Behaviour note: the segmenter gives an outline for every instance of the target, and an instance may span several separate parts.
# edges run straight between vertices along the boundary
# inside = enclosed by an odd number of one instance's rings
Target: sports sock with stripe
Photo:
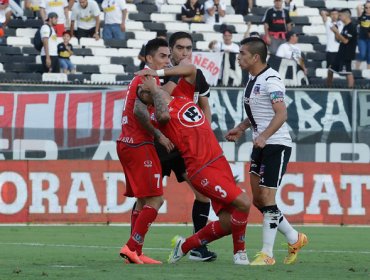
[[[241,250],[244,251],[245,249],[245,237],[246,227],[248,220],[249,213],[242,212],[236,209],[232,212],[231,219],[231,228],[233,241],[234,249],[234,254]]]
[[[181,249],[185,254],[191,250],[191,249],[196,248],[204,244],[207,244],[224,236],[228,234],[228,233],[223,230],[219,221],[214,221],[216,222],[211,222],[204,227],[196,233],[186,239],[185,243],[183,244]]]

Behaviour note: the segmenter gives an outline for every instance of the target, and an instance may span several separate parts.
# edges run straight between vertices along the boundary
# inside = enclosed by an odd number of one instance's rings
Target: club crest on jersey
[[[181,124],[186,127],[194,127],[199,126],[203,124],[205,120],[205,118],[202,112],[193,102],[189,102],[184,105],[178,112],[178,118]]]
[[[260,84],[256,84],[253,89],[253,93],[256,95],[260,94],[260,90],[261,86]]]
[[[151,160],[148,160],[144,161],[144,167],[151,168],[153,164]]]
[[[201,185],[204,187],[206,187],[209,183],[208,179],[206,178],[205,178],[201,180]]]
[[[127,116],[123,116],[121,120],[121,125],[124,125],[128,123],[128,117]]]

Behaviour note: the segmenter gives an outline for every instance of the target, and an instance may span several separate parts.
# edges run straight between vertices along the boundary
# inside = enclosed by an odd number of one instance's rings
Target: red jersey
[[[180,78],[177,85],[172,92],[171,96],[184,96],[193,101],[194,98],[195,86],[191,84],[183,78]]]
[[[126,96],[124,100],[121,122],[121,134],[117,140],[125,143],[134,145],[141,144],[147,142],[153,143],[154,137],[142,127],[140,123],[136,118],[134,114],[134,106],[137,95],[136,94],[138,85],[141,84],[141,76],[136,76],[131,82],[128,87]],[[159,85],[159,80],[157,77],[157,82]]]
[[[200,169],[209,163],[218,158],[223,154],[223,152],[212,130],[202,111],[192,100],[182,96],[174,96],[172,101],[168,104],[169,111],[171,118],[169,122],[164,125],[160,125],[159,128],[166,137],[170,139],[180,152],[185,162],[189,178],[195,174]]]

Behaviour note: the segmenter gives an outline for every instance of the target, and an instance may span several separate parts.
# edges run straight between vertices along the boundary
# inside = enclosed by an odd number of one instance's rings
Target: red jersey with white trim
[[[164,125],[160,125],[159,128],[165,136],[171,140],[180,152],[181,155],[184,159],[189,178],[195,174],[199,170],[206,165],[221,156],[223,152],[212,130],[201,109],[190,99],[184,96],[174,96],[168,107],[171,118],[169,122]]]
[[[136,145],[149,142],[153,144],[154,138],[150,133],[145,130],[136,118],[134,114],[134,106],[137,96],[136,94],[138,85],[142,83],[140,76],[135,76],[131,82],[128,87],[126,96],[124,100],[121,122],[121,134],[117,140],[132,145]],[[159,86],[159,80],[156,76],[157,83]]]

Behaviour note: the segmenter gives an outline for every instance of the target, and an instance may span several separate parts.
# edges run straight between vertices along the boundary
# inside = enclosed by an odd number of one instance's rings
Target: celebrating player
[[[208,198],[197,191],[193,188],[186,174],[186,170],[184,161],[177,149],[173,150],[169,154],[162,145],[155,145],[161,162],[163,176],[170,176],[172,170],[174,172],[179,183],[186,181],[194,192],[195,196],[192,211],[192,217],[195,233],[207,225],[210,208],[210,202]],[[189,33],[180,31],[172,34],[169,39],[169,45],[171,53],[171,62],[174,67],[180,64],[192,63],[191,62],[193,43],[192,37]],[[205,115],[207,120],[211,123],[211,114],[208,99],[210,90],[202,71],[198,68],[196,75],[194,98],[194,102],[200,107]],[[196,261],[214,261],[217,257],[216,253],[209,251],[206,245],[203,245],[198,248],[191,250],[189,254],[189,259]],[[179,76],[171,76],[164,86],[164,90],[171,93],[176,86],[180,78]]]
[[[220,221],[212,222],[191,236],[186,239],[176,235],[172,241],[173,250],[169,258],[169,263],[177,262],[192,249],[211,242],[231,233],[233,238],[234,252],[234,264],[247,265],[249,261],[245,249],[245,232],[249,213],[250,203],[248,196],[235,183],[230,167],[214,134],[201,109],[193,101],[197,69],[194,65],[184,65],[175,67],[156,71],[148,69],[140,71],[139,75],[163,76],[170,75],[184,75],[174,90],[171,97],[166,91],[159,88],[151,77],[143,78],[143,86],[138,88],[137,95],[144,104],[154,104],[156,119],[159,123],[158,127],[171,141],[176,146],[184,160],[189,180],[196,190],[211,199],[213,208],[218,216]]]
[[[158,130],[149,125],[144,130],[145,123],[149,116],[147,109],[143,110],[136,109],[136,93],[138,85],[141,84],[141,77],[137,76],[130,83],[124,105],[122,115],[122,131],[117,143],[117,152],[125,174],[126,182],[126,189],[125,196],[130,197],[136,197],[137,201],[131,221],[132,230],[130,238],[125,245],[121,248],[120,255],[130,263],[143,264],[160,264],[161,262],[145,256],[142,251],[145,236],[158,214],[158,210],[163,203],[162,172],[159,160],[153,144],[154,136],[169,150],[173,149],[173,144]],[[148,42],[146,46],[146,58],[149,66],[155,69],[160,69],[166,67],[169,63],[169,51],[168,44],[165,40],[156,38]],[[154,82],[159,83],[158,78]]]

